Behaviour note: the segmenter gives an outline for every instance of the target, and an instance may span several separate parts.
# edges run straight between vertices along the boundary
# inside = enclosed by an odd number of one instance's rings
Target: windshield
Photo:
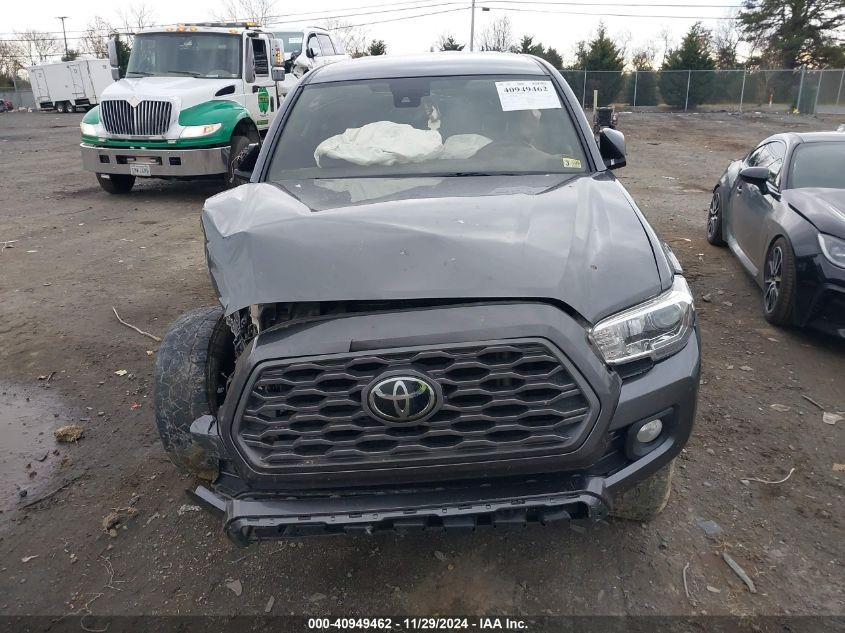
[[[306,85],[294,104],[272,158],[268,179],[272,181],[293,179],[410,176],[442,176],[585,172],[587,164],[575,125],[550,80],[516,76],[473,76],[465,77],[430,77],[340,82]]]
[[[126,77],[161,76],[186,76],[208,78],[240,78],[241,56],[241,36],[211,33],[169,33],[143,34],[136,36],[133,44],[127,69]]]
[[[292,32],[276,32],[273,34],[276,39],[282,43],[284,52],[287,53],[297,54],[301,53],[303,40],[303,31],[294,31]]]
[[[841,141],[804,143],[796,148],[792,161],[790,184],[790,188],[826,188],[845,189],[845,177],[843,177],[843,165],[845,165],[845,140]]]

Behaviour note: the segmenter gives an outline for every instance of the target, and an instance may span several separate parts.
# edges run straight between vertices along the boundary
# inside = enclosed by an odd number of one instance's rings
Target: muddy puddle
[[[48,492],[53,472],[59,466],[64,452],[54,438],[53,430],[66,422],[68,410],[57,395],[42,387],[25,387],[12,383],[0,381],[0,510],[4,514],[15,508],[37,499],[39,495]]]

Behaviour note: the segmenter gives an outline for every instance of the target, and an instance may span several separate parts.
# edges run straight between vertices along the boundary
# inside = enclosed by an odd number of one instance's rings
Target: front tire
[[[246,181],[238,176],[235,171],[237,160],[240,155],[243,151],[251,142],[249,137],[241,135],[233,135],[231,140],[229,160],[225,177],[225,184],[227,188],[233,188],[245,183]]]
[[[136,176],[119,174],[98,174],[96,176],[99,184],[103,190],[111,194],[125,194],[131,191],[135,182]]]
[[[765,319],[774,325],[788,325],[792,323],[792,317],[796,283],[795,257],[791,245],[784,237],[779,237],[772,244],[767,253],[763,271],[763,310]]]
[[[649,477],[633,487],[621,493],[614,498],[613,508],[610,514],[615,517],[628,520],[645,522],[652,521],[666,506],[670,496],[674,467],[674,460]]]
[[[227,381],[234,368],[234,354],[233,335],[223,318],[223,308],[216,306],[196,309],[184,314],[173,323],[158,349],[154,374],[155,386],[154,402],[156,423],[162,444],[171,460],[181,471],[210,481],[216,477],[218,464],[202,448],[194,444],[190,431],[191,424],[202,415],[216,414],[224,399]]]
[[[707,230],[707,239],[709,243],[715,246],[725,246],[723,227],[723,205],[721,193],[718,189],[713,193],[708,213]]]

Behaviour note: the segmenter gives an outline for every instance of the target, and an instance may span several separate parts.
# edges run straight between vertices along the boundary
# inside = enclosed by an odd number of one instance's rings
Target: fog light
[[[647,444],[655,440],[659,436],[663,429],[663,425],[660,419],[654,419],[642,425],[636,433],[636,440],[643,444]]]

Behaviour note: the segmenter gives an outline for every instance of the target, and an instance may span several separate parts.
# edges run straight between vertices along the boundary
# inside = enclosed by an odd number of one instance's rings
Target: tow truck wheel
[[[204,479],[213,480],[216,476],[218,465],[202,448],[194,444],[190,429],[193,422],[202,415],[215,415],[224,399],[228,377],[234,369],[234,348],[232,332],[223,318],[223,309],[219,306],[195,309],[182,315],[170,327],[157,352],[154,374],[155,388],[154,402],[156,423],[162,443],[171,461],[182,471]]]
[[[628,520],[646,522],[655,518],[665,507],[669,499],[674,466],[674,460],[648,478],[616,496],[613,502],[613,508],[610,514],[615,517]]]
[[[135,181],[135,176],[118,174],[101,174],[97,173],[96,177],[102,189],[111,194],[125,194],[130,192],[134,185]]]
[[[243,179],[237,176],[235,173],[236,162],[238,157],[251,141],[249,137],[237,134],[232,136],[230,150],[229,161],[225,178],[225,183],[227,188],[232,188],[246,183]]]

